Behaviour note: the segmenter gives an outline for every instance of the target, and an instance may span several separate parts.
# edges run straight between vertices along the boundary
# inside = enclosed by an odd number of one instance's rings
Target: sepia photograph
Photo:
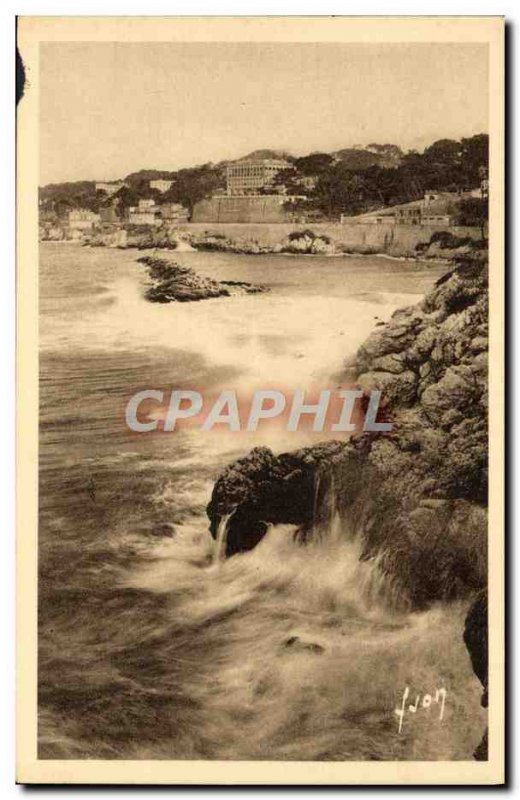
[[[503,528],[502,513],[503,317],[503,20],[499,18],[112,18],[20,17],[18,29],[19,455],[19,650],[30,665],[18,681],[20,782],[499,783],[503,778]]]

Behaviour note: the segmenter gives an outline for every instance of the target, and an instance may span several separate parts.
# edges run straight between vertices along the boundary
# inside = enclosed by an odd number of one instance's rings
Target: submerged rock
[[[284,642],[284,647],[293,651],[307,652],[319,655],[325,652],[325,648],[321,645],[315,642],[308,642],[302,639],[298,636],[292,636]]]

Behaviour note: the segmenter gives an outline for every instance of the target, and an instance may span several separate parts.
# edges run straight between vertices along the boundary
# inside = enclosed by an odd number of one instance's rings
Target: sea
[[[125,425],[125,408],[132,394],[143,389],[194,389],[213,397],[233,388],[245,396],[256,388],[308,389],[331,386],[371,331],[399,308],[419,301],[447,266],[373,256],[319,257],[189,252],[147,252],[179,263],[213,279],[266,284],[270,292],[217,298],[194,303],[153,304],[144,299],[147,271],[137,260],[144,252],[41,242],[39,281],[39,563],[38,754],[43,759],[391,760],[470,760],[485,727],[479,687],[461,636],[466,607],[458,602],[415,614],[400,606],[375,562],[360,562],[356,531],[347,531],[334,513],[317,536],[299,543],[291,526],[272,526],[256,549],[224,559],[225,522],[216,543],[210,535],[206,508],[215,482],[224,467],[260,444],[280,453],[320,440],[309,429],[291,432],[265,424],[253,433],[230,431],[223,424],[206,433],[192,425],[170,432],[135,433]]]

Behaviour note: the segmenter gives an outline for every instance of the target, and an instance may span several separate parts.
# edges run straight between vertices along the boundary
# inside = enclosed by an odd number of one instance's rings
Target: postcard
[[[20,783],[317,785],[502,784],[504,780],[504,20],[498,17],[100,17],[19,17],[17,137],[18,341],[18,733],[17,778]]]

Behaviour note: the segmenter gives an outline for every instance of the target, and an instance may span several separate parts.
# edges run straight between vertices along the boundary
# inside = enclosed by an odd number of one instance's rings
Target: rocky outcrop
[[[324,234],[317,234],[309,229],[293,231],[281,241],[271,245],[260,245],[257,240],[249,238],[230,238],[221,233],[208,231],[203,234],[193,235],[190,240],[193,248],[198,250],[224,252],[252,255],[257,255],[275,253],[302,255],[332,255],[335,251],[335,247],[330,237]]]
[[[361,386],[367,389],[376,387],[382,389],[388,404],[399,412],[395,434],[391,441],[394,447],[405,452],[415,449],[417,454],[414,461],[420,463],[430,493],[447,498],[463,497],[484,504],[487,496],[487,390],[488,328],[487,265],[481,253],[472,258],[461,261],[455,269],[442,277],[421,304],[397,311],[389,324],[377,329],[359,350],[353,369]]]
[[[488,703],[488,595],[487,590],[483,590],[477,596],[466,617],[463,637],[470,656],[474,672],[481,682],[483,688],[482,705],[487,708]]]
[[[429,242],[418,242],[415,248],[416,255],[422,259],[441,260],[451,261],[466,257],[482,247],[482,234],[480,240],[470,236],[464,236],[456,235],[448,230],[441,230],[433,233]]]
[[[279,248],[279,252],[293,254],[322,255],[329,255],[335,252],[334,244],[329,236],[322,234],[317,234],[309,229],[301,231],[294,231],[282,242]]]
[[[301,450],[276,456],[266,447],[255,448],[245,457],[231,464],[221,475],[215,485],[207,511],[210,521],[210,532],[216,539],[219,522],[222,518],[229,515],[226,551],[227,556],[253,548],[264,535],[270,522],[300,525],[302,536],[313,522],[316,511],[316,501],[319,490],[318,478],[322,471],[325,475],[336,462],[349,457],[355,458],[355,451],[346,450],[346,444],[341,442],[329,442]]]
[[[175,301],[180,302],[188,302],[220,297],[228,297],[234,294],[251,294],[268,291],[268,287],[237,281],[224,281],[220,282],[200,276],[193,270],[173,262],[149,256],[138,258],[138,262],[147,266],[151,284],[146,289],[145,296],[150,302],[167,303]]]
[[[204,233],[194,234],[190,236],[190,242],[193,249],[208,252],[223,252],[247,255],[255,255],[268,254],[273,252],[273,248],[265,245],[261,246],[256,240],[248,238],[231,238],[219,233],[209,231]]]
[[[466,617],[463,638],[469,653],[474,672],[482,684],[483,692],[481,703],[483,707],[488,708],[488,601],[487,590],[484,590],[477,596]],[[475,760],[488,760],[488,733],[487,728],[482,739],[475,751],[474,756]]]
[[[487,262],[484,254],[477,251],[440,279],[421,304],[397,311],[388,324],[377,327],[348,368],[364,389],[382,389],[394,423],[392,431],[384,434],[362,434],[348,441],[336,442],[277,457],[263,448],[230,466],[217,481],[208,510],[214,537],[223,514],[233,513],[229,522],[228,555],[254,546],[263,535],[269,522],[290,522],[299,526],[301,533],[307,535],[321,507],[320,492],[315,489],[325,477],[334,488],[336,508],[362,540],[362,557],[380,556],[382,568],[390,574],[412,607],[421,608],[437,600],[465,596],[484,587],[486,579],[487,502]]]

